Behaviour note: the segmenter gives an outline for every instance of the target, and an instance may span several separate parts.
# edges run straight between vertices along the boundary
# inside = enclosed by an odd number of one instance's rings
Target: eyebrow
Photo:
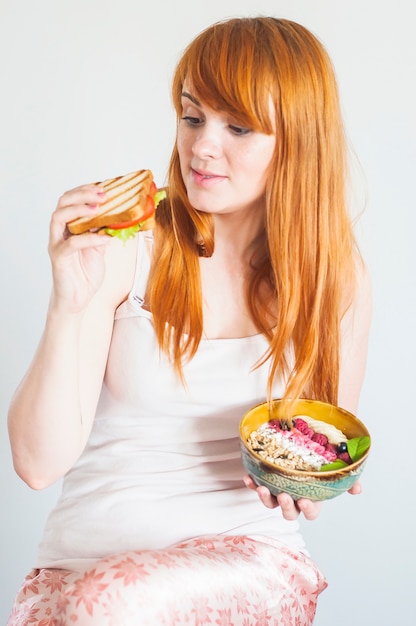
[[[189,93],[185,91],[183,92],[182,92],[181,96],[188,99],[197,106],[201,106],[201,105],[200,101]]]

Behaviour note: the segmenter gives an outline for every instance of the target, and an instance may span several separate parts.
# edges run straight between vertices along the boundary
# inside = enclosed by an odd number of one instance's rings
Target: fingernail
[[[98,208],[98,204],[88,204],[88,207],[93,210],[97,209]]]

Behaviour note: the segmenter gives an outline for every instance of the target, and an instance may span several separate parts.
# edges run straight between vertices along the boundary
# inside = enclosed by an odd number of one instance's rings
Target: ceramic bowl
[[[317,501],[331,499],[350,489],[359,478],[363,470],[371,448],[367,449],[359,460],[343,468],[329,471],[306,471],[296,470],[280,467],[267,461],[251,449],[247,442],[249,435],[261,425],[271,419],[280,419],[286,417],[285,411],[288,402],[280,400],[274,400],[272,406],[272,416],[269,411],[269,403],[263,403],[251,408],[242,418],[240,424],[240,444],[243,463],[247,472],[257,484],[266,486],[274,496],[282,492],[288,493],[296,500],[302,497]],[[351,413],[343,409],[325,402],[305,399],[301,399],[294,402],[293,417],[304,415],[332,424],[343,432],[348,439],[364,436],[370,437],[368,430],[362,422]]]

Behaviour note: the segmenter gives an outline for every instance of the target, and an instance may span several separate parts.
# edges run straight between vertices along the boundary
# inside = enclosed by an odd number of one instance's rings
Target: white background
[[[373,435],[373,449],[363,477],[364,494],[358,498],[346,495],[325,504],[319,520],[302,524],[310,551],[329,579],[329,587],[320,598],[316,621],[317,626],[411,625],[416,612],[415,591],[414,475],[416,442],[414,389],[415,385],[415,280],[416,76],[416,43],[411,0],[286,0],[211,0],[207,3],[188,0],[62,0],[0,0],[0,274],[1,313],[0,336],[1,361],[0,484],[0,624],[5,624],[13,596],[32,563],[45,519],[58,494],[59,484],[41,492],[33,492],[13,473],[5,419],[11,395],[31,359],[42,329],[50,285],[50,269],[46,250],[49,217],[59,195],[73,186],[144,167],[152,169],[159,184],[163,183],[173,138],[174,122],[169,90],[173,67],[186,43],[211,22],[235,15],[269,14],[299,21],[316,33],[329,50],[336,67],[349,139],[359,160],[357,206],[366,210],[357,225],[357,233],[374,281],[374,313],[367,373],[359,413]]]

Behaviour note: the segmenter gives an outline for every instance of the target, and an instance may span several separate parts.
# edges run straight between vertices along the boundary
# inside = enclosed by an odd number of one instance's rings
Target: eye
[[[186,115],[181,118],[181,120],[185,121],[189,126],[194,127],[199,126],[203,121],[202,119],[197,117]]]
[[[242,136],[247,135],[252,132],[251,129],[234,125],[230,124],[229,127],[232,133],[238,136]]]

